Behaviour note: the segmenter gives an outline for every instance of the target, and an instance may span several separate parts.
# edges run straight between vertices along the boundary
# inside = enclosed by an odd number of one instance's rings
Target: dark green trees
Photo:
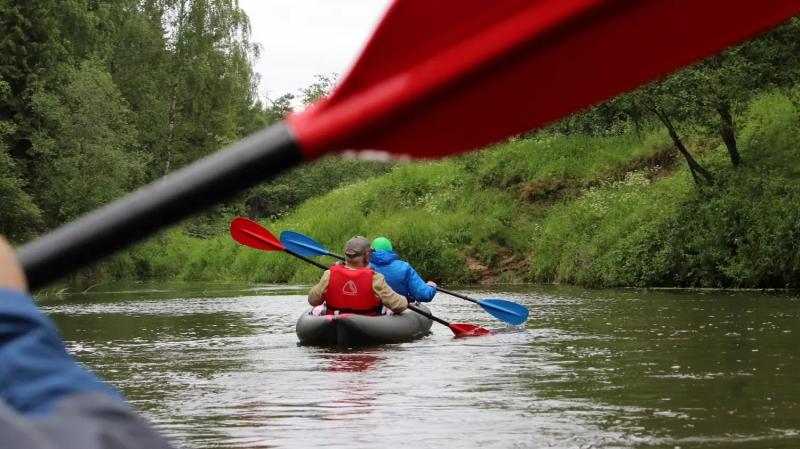
[[[44,0],[33,2],[0,1],[0,139],[0,232],[18,240],[68,220],[235,140],[265,123],[263,107],[255,98],[256,79],[250,64],[258,49],[249,41],[249,21],[236,0]]]

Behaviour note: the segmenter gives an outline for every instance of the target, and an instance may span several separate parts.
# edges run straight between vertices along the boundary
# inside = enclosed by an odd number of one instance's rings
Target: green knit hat
[[[372,243],[372,248],[375,250],[385,250],[392,251],[393,249],[392,244],[390,240],[384,237],[379,237],[374,239]]]

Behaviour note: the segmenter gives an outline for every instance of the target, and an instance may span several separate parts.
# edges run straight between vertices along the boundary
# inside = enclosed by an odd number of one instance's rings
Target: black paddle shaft
[[[445,289],[441,287],[437,286],[436,289],[441,292],[470,301],[477,304],[479,302],[478,301],[474,299],[464,295]]]
[[[449,327],[452,325],[450,323],[427,312],[411,304],[408,304],[408,308],[413,311],[422,315],[432,320],[442,324]]]
[[[324,270],[326,270],[330,268],[316,261],[305,256],[299,254],[285,247],[283,251],[293,256],[303,260]]]
[[[21,247],[17,253],[32,290],[39,288],[79,268],[90,264],[154,233],[262,181],[273,177],[302,162],[302,155],[290,129],[284,123],[278,123],[231,146],[170,174],[114,202],[75,220]]]

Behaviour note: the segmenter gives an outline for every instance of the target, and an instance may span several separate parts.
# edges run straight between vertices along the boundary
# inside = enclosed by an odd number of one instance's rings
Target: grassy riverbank
[[[550,282],[605,286],[800,287],[800,254],[796,242],[800,234],[800,165],[795,158],[800,129],[800,114],[787,96],[771,92],[755,99],[740,119],[739,144],[744,164],[735,170],[726,159],[725,148],[714,139],[688,138],[697,158],[714,176],[714,183],[696,187],[687,168],[664,131],[656,130],[607,137],[561,136],[550,132],[503,144],[485,151],[442,161],[398,166],[387,174],[343,187],[309,200],[292,213],[276,221],[262,223],[276,234],[287,228],[309,234],[336,252],[351,235],[389,236],[402,256],[412,262],[425,277],[449,282]],[[238,246],[226,235],[204,239],[192,238],[178,227],[103,265],[107,274],[120,278],[175,278],[187,280],[239,280],[257,282],[310,282],[318,278],[318,270],[281,253],[268,253]]]

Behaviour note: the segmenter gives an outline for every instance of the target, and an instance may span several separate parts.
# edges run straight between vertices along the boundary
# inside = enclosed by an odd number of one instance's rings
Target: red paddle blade
[[[800,12],[800,0],[739,0],[734,2],[686,0],[404,0],[394,2],[356,64],[330,98],[289,119],[307,160],[327,152],[348,149],[374,149],[421,157],[442,156],[478,148],[511,135],[536,128],[674,70],[762,31]]]
[[[243,245],[250,247],[267,251],[284,250],[285,248],[275,236],[269,231],[257,223],[243,217],[235,217],[232,221],[230,227],[230,233],[234,240]]]
[[[471,324],[459,323],[451,323],[448,327],[451,329],[455,337],[464,337],[477,336],[490,335],[495,333],[490,330],[476,325]]]

